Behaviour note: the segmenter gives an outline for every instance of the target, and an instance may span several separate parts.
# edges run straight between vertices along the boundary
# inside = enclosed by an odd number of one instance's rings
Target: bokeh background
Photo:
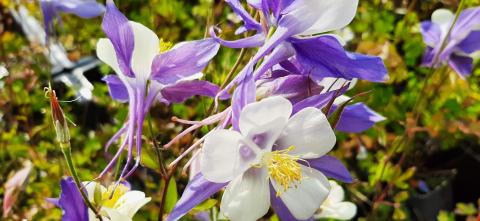
[[[455,0],[361,0],[356,17],[348,29],[342,31],[342,35],[349,40],[346,46],[349,50],[383,57],[391,79],[385,84],[360,82],[349,94],[372,90],[369,94],[358,99],[388,118],[362,134],[337,133],[338,142],[333,154],[344,161],[356,180],[353,184],[345,185],[347,198],[358,206],[357,220],[430,220],[432,216],[440,221],[462,220],[479,220],[480,176],[480,65],[477,57],[473,74],[465,80],[449,70],[446,78],[433,78],[428,81],[427,96],[428,102],[422,110],[418,126],[408,127],[413,122],[412,109],[421,89],[422,83],[430,70],[420,66],[424,46],[418,25],[420,21],[429,20],[432,12],[439,8],[455,9],[459,2]],[[43,89],[52,79],[50,66],[43,53],[46,49],[27,40],[8,9],[19,3],[8,0],[0,0],[0,65],[5,65],[11,74],[0,81],[0,198],[4,198],[4,183],[25,165],[31,163],[33,167],[10,212],[3,220],[60,220],[61,211],[45,201],[46,197],[57,197],[60,191],[59,180],[68,173],[61,151],[56,143],[48,102]],[[61,104],[66,114],[77,126],[71,126],[73,155],[82,180],[90,180],[97,176],[106,165],[109,154],[104,152],[104,144],[121,126],[127,114],[127,105],[113,101],[108,94],[107,87],[100,78],[112,71],[104,64],[86,74],[94,85],[92,102],[66,102]],[[163,41],[172,43],[203,38],[207,25],[216,24],[222,27],[226,38],[234,38],[233,32],[238,24],[229,7],[221,0],[134,0],[130,1],[117,1],[117,6],[130,19],[143,24],[156,32]],[[129,180],[135,188],[143,191],[153,199],[136,215],[135,220],[157,220],[159,203],[164,183],[158,173],[162,168],[158,161],[155,147],[167,142],[184,127],[171,121],[172,116],[191,120],[204,118],[212,99],[196,97],[184,103],[169,106],[156,105],[149,116],[152,128],[145,122],[143,165]],[[74,61],[95,54],[95,46],[98,39],[104,36],[101,27],[101,18],[84,20],[71,15],[62,15],[62,24],[57,26],[57,39],[67,49],[69,58]],[[204,72],[207,79],[220,85],[239,54],[239,50],[223,48]],[[172,208],[188,181],[188,175],[179,171],[171,181],[167,194],[166,212]],[[167,165],[192,141],[208,131],[205,126],[195,137],[190,135],[167,151],[160,150],[161,157]],[[72,100],[76,98],[75,90],[57,82],[52,82],[60,100]],[[194,209],[184,220],[194,220],[195,212],[218,210],[218,198],[209,200]],[[404,134],[407,127],[414,141],[409,145],[393,148],[396,138]],[[34,1],[20,0],[37,19],[42,19],[38,3]],[[466,0],[467,7],[480,6],[480,0]],[[271,211],[263,220],[279,220]],[[244,63],[256,51],[249,49]],[[115,178],[110,176],[102,181],[107,184]]]

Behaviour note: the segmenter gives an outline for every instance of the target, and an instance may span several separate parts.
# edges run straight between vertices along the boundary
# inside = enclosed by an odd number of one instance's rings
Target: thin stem
[[[68,168],[83,199],[86,204],[95,214],[97,218],[101,221],[103,221],[102,217],[101,216],[96,209],[89,200],[83,189],[72,159],[71,148],[70,142],[66,142],[68,143],[60,143],[61,150],[64,155]]]

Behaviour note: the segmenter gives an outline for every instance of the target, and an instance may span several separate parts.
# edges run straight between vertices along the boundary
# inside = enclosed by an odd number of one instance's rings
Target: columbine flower
[[[294,66],[288,59],[295,57],[299,65],[295,70],[304,75],[307,75],[315,80],[320,80],[325,77],[333,77],[351,80],[357,78],[375,82],[383,82],[388,78],[386,69],[382,60],[378,57],[368,56],[354,53],[346,52],[339,37],[331,34],[314,36],[312,34],[325,33],[343,28],[350,23],[355,16],[358,0],[323,1],[317,0],[269,1],[247,1],[254,7],[262,11],[264,24],[260,24],[246,12],[239,0],[228,0],[227,2],[245,23],[236,33],[241,33],[248,30],[253,30],[258,33],[254,36],[233,41],[227,41],[218,37],[213,27],[210,31],[211,36],[224,46],[236,48],[253,47],[261,46],[256,54],[238,75],[224,90],[225,92],[235,85],[239,85],[233,95],[232,103],[233,113],[232,121],[234,128],[238,128],[238,116],[243,106],[254,101],[255,96],[254,81],[258,79],[269,69],[278,63],[287,69]],[[254,65],[264,57],[264,61],[253,71]]]
[[[94,0],[40,0],[40,5],[43,13],[44,25],[46,30],[47,36],[50,34],[54,27],[54,20],[56,17],[59,23],[60,21],[59,12],[68,13],[74,14],[82,18],[92,18],[101,15],[105,11],[105,7]]]
[[[356,214],[357,209],[356,205],[351,202],[344,201],[344,196],[345,194],[343,188],[334,181],[330,180],[330,184],[331,188],[330,192],[326,200],[322,204],[318,212],[314,214],[314,219],[329,218],[341,220],[349,220],[353,218]]]
[[[222,129],[215,130],[209,133],[204,142],[202,159],[201,172],[208,181],[219,183],[229,182],[222,199],[221,206],[222,213],[231,220],[256,220],[266,214],[272,201],[273,208],[284,205],[294,218],[302,220],[310,218],[327,196],[330,188],[328,181],[321,169],[316,167],[316,160],[320,159],[331,150],[337,140],[325,116],[320,110],[313,108],[306,108],[291,117],[292,107],[289,101],[281,97],[272,97],[246,106],[240,115],[240,132]]]
[[[160,51],[160,40],[153,31],[138,23],[128,20],[116,7],[112,0],[108,0],[107,9],[102,25],[108,39],[100,39],[97,44],[97,56],[115,71],[117,75],[110,75],[104,78],[108,85],[111,97],[119,101],[129,103],[129,114],[127,122],[117,134],[107,143],[107,147],[124,133],[125,137],[117,153],[107,167],[100,175],[101,176],[114,166],[115,162],[128,145],[128,154],[127,162],[121,174],[122,178],[128,177],[139,165],[141,153],[141,146],[142,126],[146,114],[155,102],[169,103],[174,102],[181,102],[190,97],[196,95],[215,96],[218,90],[217,86],[205,81],[195,80],[202,76],[200,72],[217,53],[219,46],[214,40],[208,39],[181,43],[166,51]],[[127,168],[131,162],[133,146],[136,146],[137,156],[135,165],[129,171]]]
[[[438,67],[442,65],[447,64],[463,78],[470,74],[472,70],[472,65],[473,59],[469,56],[476,51],[480,50],[480,23],[480,6],[462,11],[449,34],[449,30],[454,21],[455,15],[447,9],[437,9],[432,15],[431,21],[425,21],[421,23],[421,31],[427,48],[424,54],[423,65],[431,67]]]
[[[150,201],[151,197],[145,197],[144,193],[140,191],[132,191],[128,185],[122,183],[112,185],[107,188],[95,182],[84,182],[86,192],[90,201],[95,204],[104,221],[131,221],[138,210]],[[87,208],[72,178],[70,177],[61,180],[61,194],[59,199],[47,199],[51,202],[55,204],[62,209],[63,213],[62,218],[63,221],[93,221],[98,220],[93,212]]]

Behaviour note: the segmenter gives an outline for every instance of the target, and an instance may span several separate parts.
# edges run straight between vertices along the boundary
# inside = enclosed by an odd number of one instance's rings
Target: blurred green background
[[[346,44],[349,50],[383,57],[391,78],[385,85],[361,82],[349,94],[372,90],[368,96],[359,98],[388,119],[362,134],[337,133],[339,141],[333,153],[345,162],[356,179],[354,184],[346,185],[347,198],[358,205],[358,220],[419,220],[412,206],[422,195],[418,185],[424,183],[433,191],[454,184],[450,191],[453,197],[452,207],[438,214],[439,221],[473,219],[478,215],[480,151],[480,70],[477,56],[475,72],[465,81],[449,70],[447,79],[432,78],[428,82],[428,103],[421,113],[421,120],[415,128],[407,127],[412,120],[411,112],[424,80],[430,70],[420,66],[424,45],[419,30],[418,22],[429,19],[432,12],[439,8],[456,9],[457,0],[361,0],[356,17],[349,28],[354,38]],[[55,141],[54,129],[51,122],[48,99],[44,95],[43,88],[51,81],[50,68],[43,54],[44,48],[29,43],[9,13],[9,7],[15,7],[13,1],[0,0],[0,65],[5,65],[11,74],[0,81],[0,195],[3,199],[5,182],[29,160],[34,165],[24,189],[20,191],[10,214],[5,220],[59,220],[62,212],[44,200],[48,197],[57,197],[60,191],[59,180],[68,173],[60,150]],[[129,1],[117,1],[117,6],[129,19],[141,23],[155,31],[165,41],[176,43],[181,41],[204,38],[206,26],[217,24],[223,29],[225,38],[235,38],[233,32],[238,26],[226,2],[209,0],[133,0]],[[74,102],[61,104],[65,112],[77,126],[70,126],[74,158],[82,180],[90,180],[97,176],[107,163],[103,149],[104,144],[121,126],[127,114],[127,105],[112,101],[103,82],[96,80],[93,101],[87,105]],[[142,190],[153,199],[136,215],[135,220],[157,220],[162,183],[159,173],[160,168],[152,140],[165,144],[184,127],[171,121],[172,116],[191,120],[204,118],[212,100],[205,98],[194,98],[185,103],[168,106],[156,105],[151,112],[152,131],[145,129],[142,167],[130,180],[135,189]],[[101,29],[101,18],[84,20],[71,15],[62,15],[62,26],[57,26],[58,41],[64,44],[72,61],[95,53],[96,41],[104,35]],[[207,79],[220,85],[239,54],[239,50],[223,48],[204,72]],[[166,209],[170,211],[189,180],[186,174],[177,172],[168,192]],[[188,136],[170,150],[160,152],[168,165],[194,137]],[[211,199],[197,208],[184,219],[193,221],[195,212],[218,210],[218,200]],[[415,139],[411,145],[392,148],[395,139],[403,134],[406,127]],[[53,84],[60,100],[75,100],[75,91],[58,84]],[[38,2],[22,0],[32,14],[41,19]],[[102,76],[112,72],[105,64],[99,70]],[[480,0],[466,0],[468,6],[480,6]],[[265,216],[264,220],[278,220],[272,212]],[[254,50],[248,48],[245,63]],[[203,128],[197,137],[201,137],[209,128]],[[108,184],[114,179],[108,176],[103,182]]]

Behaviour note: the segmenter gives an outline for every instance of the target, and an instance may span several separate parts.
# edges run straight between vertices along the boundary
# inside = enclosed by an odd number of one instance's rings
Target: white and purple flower
[[[339,184],[334,181],[330,180],[330,184],[331,188],[330,192],[326,200],[321,205],[319,210],[315,213],[314,217],[315,219],[328,218],[340,220],[350,220],[357,214],[357,209],[356,205],[351,202],[344,201],[345,195],[344,189]]]
[[[220,129],[214,130],[207,135],[202,149],[201,172],[195,176],[186,189],[182,197],[167,220],[177,220],[197,204],[225,186],[226,190],[222,198],[221,211],[225,216],[232,220],[256,220],[266,214],[271,204],[282,220],[303,220],[311,217],[327,197],[330,187],[327,176],[346,182],[352,182],[350,174],[341,162],[330,156],[325,155],[333,148],[336,141],[334,133],[325,115],[319,110],[315,108],[305,108],[292,116],[293,106],[287,99],[278,96],[274,96],[246,106],[240,116],[239,131]]]
[[[425,21],[421,23],[421,31],[424,41],[427,46],[423,59],[423,65],[436,68],[442,65],[447,64],[463,78],[467,76],[472,72],[473,64],[473,60],[470,55],[475,52],[480,50],[480,7],[476,7],[463,10],[454,24],[455,16],[452,12],[446,9],[437,9],[432,15],[431,21]]]
[[[141,153],[141,145],[142,127],[145,116],[154,102],[161,102],[167,104],[175,102],[182,102],[193,95],[216,96],[219,87],[206,81],[196,80],[202,76],[201,71],[216,54],[220,46],[212,39],[208,39],[179,43],[169,50],[161,52],[159,39],[153,31],[138,23],[128,20],[115,6],[112,0],[108,0],[106,13],[102,23],[103,29],[108,38],[100,39],[97,44],[97,56],[115,71],[117,75],[109,75],[104,78],[108,85],[111,96],[116,100],[129,103],[129,114],[127,122],[111,140],[107,143],[107,147],[120,138],[121,134],[126,134],[117,153],[107,167],[100,175],[101,176],[111,169],[123,150],[127,147],[128,153],[127,162],[121,174],[122,178],[129,177],[139,165]],[[128,170],[132,157],[133,146],[136,146],[137,155],[135,165]]]

